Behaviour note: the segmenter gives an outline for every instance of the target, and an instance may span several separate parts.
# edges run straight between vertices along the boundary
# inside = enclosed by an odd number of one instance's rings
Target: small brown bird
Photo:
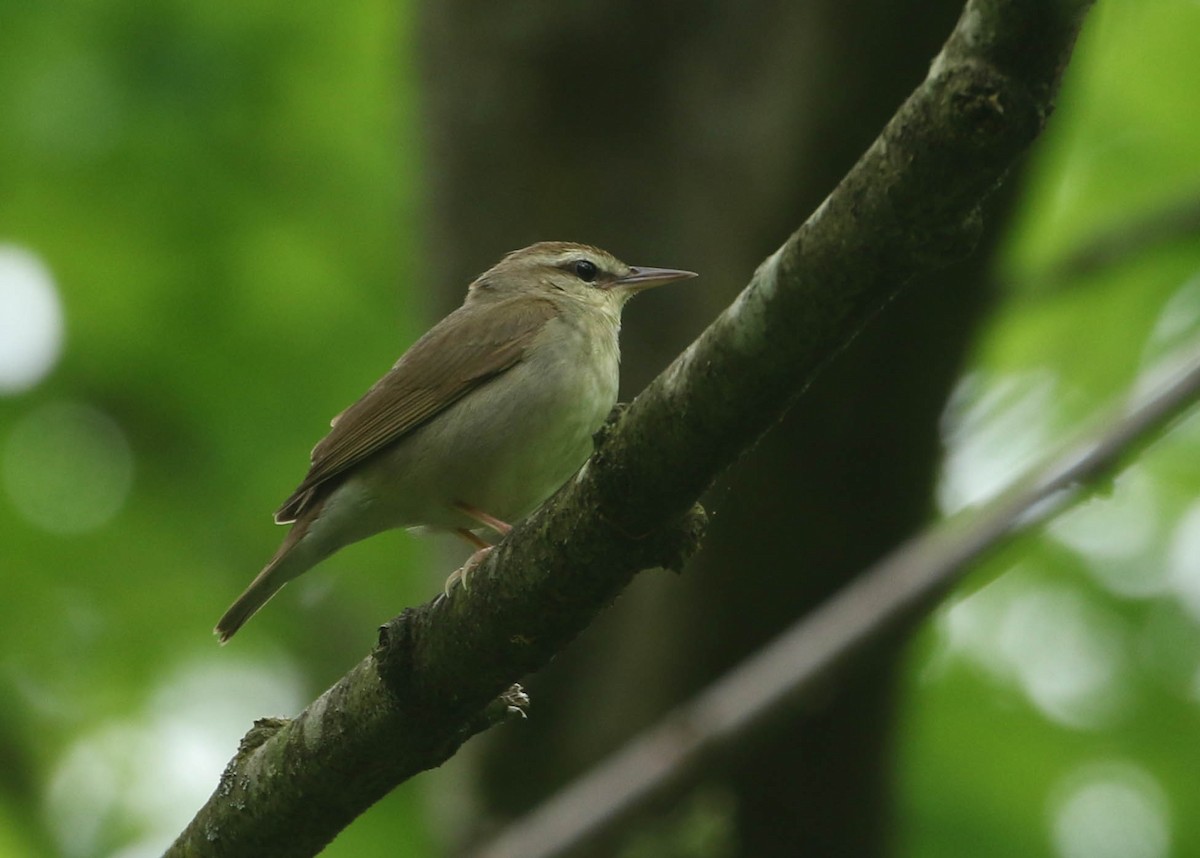
[[[364,396],[332,420],[330,433],[312,450],[310,472],[275,514],[276,523],[293,525],[276,554],[218,622],[215,631],[223,644],[281,587],[344,546],[388,529],[422,527],[458,533],[482,552],[490,547],[475,532],[484,528],[507,534],[509,525],[537,507],[579,469],[592,450],[592,437],[615,404],[618,386],[619,351],[618,338],[622,308],[631,296],[649,287],[696,276],[687,271],[629,266],[598,248],[567,242],[542,242],[509,254],[470,284],[464,303],[416,342]]]

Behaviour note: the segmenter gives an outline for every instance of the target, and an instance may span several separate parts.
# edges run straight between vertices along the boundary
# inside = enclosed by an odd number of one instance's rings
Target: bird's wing
[[[497,304],[471,304],[460,307],[418,340],[366,394],[334,419],[330,433],[313,448],[309,473],[274,515],[277,523],[291,523],[309,504],[323,484],[421,426],[470,391],[499,376],[521,361],[532,340],[558,309],[550,302],[524,297],[505,306]]]

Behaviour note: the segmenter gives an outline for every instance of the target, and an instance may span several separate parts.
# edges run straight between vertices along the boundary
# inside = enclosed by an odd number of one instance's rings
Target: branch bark
[[[1131,397],[1125,408],[1093,435],[1072,445],[980,508],[972,508],[935,524],[901,546],[738,667],[601,764],[500,833],[472,858],[556,858],[614,833],[641,808],[681,794],[749,736],[764,733],[827,686],[828,680],[854,655],[920,613],[955,584],[973,564],[1079,500],[1096,481],[1110,476],[1120,463],[1200,399],[1200,348],[1192,347],[1186,361],[1171,361],[1175,372],[1161,366],[1148,376],[1172,376],[1147,395]]]
[[[473,574],[470,591],[408,610],[382,627],[379,647],[295,719],[268,723],[247,736],[209,801],[171,847],[167,855],[312,855],[396,784],[449,758],[464,741],[510,707],[493,703],[515,680],[549,662],[642,568],[680,568],[699,542],[705,520],[695,501],[717,475],[771,426],[822,368],[913,275],[945,265],[970,251],[977,233],[982,204],[1043,127],[1089,0],[971,0],[927,77],[824,204],[762,265],[734,303],[598,437],[597,451],[579,477],[513,531]]]

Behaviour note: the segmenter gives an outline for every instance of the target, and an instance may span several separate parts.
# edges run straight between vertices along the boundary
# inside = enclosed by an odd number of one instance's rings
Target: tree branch
[[[501,833],[473,858],[553,858],[611,834],[646,805],[680,794],[713,767],[713,761],[756,734],[763,733],[822,689],[839,666],[895,629],[903,627],[954,584],[979,560],[1083,497],[1089,484],[1110,474],[1123,459],[1200,399],[1200,348],[1193,348],[1186,365],[1150,395],[1131,399],[1124,410],[1091,437],[1073,445],[979,509],[973,508],[937,523],[890,554],[742,664]]]
[[[713,479],[775,422],[818,372],[913,275],[947,264],[972,249],[982,202],[1042,129],[1089,0],[971,0],[927,78],[902,107],[875,143],[811,218],[761,266],[740,296],[605,432],[582,474],[513,531],[473,574],[470,590],[405,612],[382,627],[379,647],[295,719],[244,742],[213,794],[167,855],[312,855],[395,784],[442,762],[487,722],[478,714],[516,679],[543,666],[607,605],[639,570],[659,566],[680,568],[700,540],[704,516],[695,503]]]

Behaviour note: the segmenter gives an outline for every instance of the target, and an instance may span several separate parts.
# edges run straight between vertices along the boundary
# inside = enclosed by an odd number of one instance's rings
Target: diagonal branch
[[[713,762],[751,736],[768,730],[824,688],[843,663],[927,609],[983,556],[993,554],[1016,537],[1080,499],[1096,481],[1105,478],[1141,445],[1200,400],[1200,348],[1193,348],[1185,366],[1150,395],[1135,398],[1100,431],[1072,446],[985,505],[937,523],[890,554],[750,658],[592,770],[503,831],[473,858],[554,858],[613,833],[641,809],[683,792],[713,767]]]
[[[679,568],[699,542],[704,520],[695,502],[714,478],[773,424],[834,355],[912,276],[947,264],[972,249],[982,203],[1043,128],[1089,0],[969,0],[960,21],[923,82],[864,156],[807,222],[761,266],[737,300],[603,433],[596,453],[579,477],[506,538],[473,575],[470,592],[406,611],[382,627],[379,647],[293,721],[274,722],[245,741],[210,798],[167,855],[312,855],[396,784],[445,760],[489,721],[482,711],[505,712],[507,705],[489,705],[515,680],[547,663],[643,568]]]

